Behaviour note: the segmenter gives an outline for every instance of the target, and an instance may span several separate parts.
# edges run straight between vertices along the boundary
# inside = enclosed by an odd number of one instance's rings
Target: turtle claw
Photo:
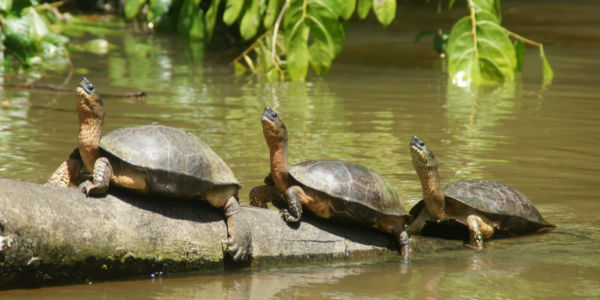
[[[88,197],[89,197],[90,190],[92,189],[93,184],[88,180],[85,181],[79,185],[79,190],[83,193]]]
[[[245,247],[235,243],[232,238],[228,238],[222,241],[223,251],[229,255],[233,260],[237,262],[244,261],[248,259],[252,252],[252,246]]]
[[[222,241],[223,250],[226,254],[230,255],[233,261],[239,262],[247,260],[253,253],[251,232],[248,224],[244,218],[242,217],[240,213],[236,213],[227,218],[227,222],[229,237]]]
[[[288,209],[281,209],[280,212],[283,219],[286,223],[296,223],[300,221],[300,218],[301,217],[292,215]]]

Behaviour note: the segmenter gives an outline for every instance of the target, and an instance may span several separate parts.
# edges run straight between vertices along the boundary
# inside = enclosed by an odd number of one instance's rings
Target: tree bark
[[[245,264],[233,264],[223,254],[221,241],[227,237],[226,225],[222,211],[202,202],[181,201],[124,193],[97,198],[87,198],[75,188],[54,188],[32,183],[0,178],[0,288],[29,287],[48,284],[80,282],[138,276],[149,276],[157,272],[173,273],[206,270],[217,270],[305,262],[341,260],[374,256],[398,256],[397,245],[391,235],[353,224],[336,224],[330,221],[307,217],[297,226],[289,226],[282,220],[277,211],[244,206],[241,212],[250,225],[253,242],[253,257]],[[445,245],[426,239],[412,239],[412,256]],[[461,244],[454,240],[453,246]]]

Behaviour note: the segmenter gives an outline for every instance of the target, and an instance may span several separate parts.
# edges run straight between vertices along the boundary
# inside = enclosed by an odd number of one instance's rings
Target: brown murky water
[[[272,83],[233,77],[227,58],[235,53],[218,54],[207,51],[201,55],[186,42],[163,38],[151,38],[151,51],[142,55],[135,43],[146,43],[144,38],[128,36],[113,41],[122,48],[105,56],[75,55],[75,66],[89,68],[88,75],[101,93],[119,93],[143,89],[150,95],[145,102],[119,98],[106,98],[105,132],[121,127],[156,122],[189,130],[206,141],[227,161],[244,187],[240,195],[246,204],[249,190],[261,182],[268,170],[268,153],[260,128],[260,115],[267,104],[279,111],[289,130],[289,151],[291,163],[323,158],[345,159],[366,165],[382,173],[393,183],[408,209],[420,199],[420,185],[411,165],[408,144],[411,135],[420,135],[437,154],[443,182],[481,178],[507,183],[529,196],[547,220],[559,226],[553,233],[490,241],[483,252],[460,249],[437,252],[405,264],[399,260],[344,263],[210,275],[194,275],[0,292],[1,299],[168,299],[201,298],[211,299],[324,298],[428,298],[600,298],[600,204],[598,200],[600,172],[600,23],[600,7],[593,1],[564,2],[530,1],[525,4],[508,1],[504,3],[504,24],[514,31],[543,42],[556,76],[552,85],[543,86],[536,50],[529,50],[521,83],[506,89],[458,90],[447,85],[442,62],[436,58],[428,42],[412,43],[418,29],[450,24],[453,18],[433,16],[433,7],[407,7],[393,26],[383,29],[378,25],[351,24],[346,47],[330,73],[323,79],[310,79],[305,83]],[[0,88],[1,99],[11,103],[0,107],[0,176],[42,183],[75,146],[77,133],[74,95]],[[62,78],[44,78],[45,82],[60,83]]]

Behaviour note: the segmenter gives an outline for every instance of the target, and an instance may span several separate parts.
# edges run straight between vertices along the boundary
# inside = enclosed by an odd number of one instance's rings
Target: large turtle
[[[67,186],[72,182],[79,182],[80,168],[84,172],[92,172],[92,177],[79,185],[81,191],[89,195],[104,195],[111,184],[146,194],[153,194],[184,199],[202,199],[208,201],[212,206],[223,209],[227,220],[229,238],[224,241],[226,251],[232,255],[234,260],[244,260],[251,254],[251,237],[248,225],[238,213],[240,209],[237,194],[241,187],[230,168],[207,144],[194,135],[179,129],[157,125],[136,126],[118,129],[100,138],[104,114],[102,101],[91,82],[84,77],[77,88],[79,121],[79,146],[48,180],[47,184],[53,186]]]
[[[469,246],[475,249],[483,249],[483,238],[491,238],[496,231],[502,231],[512,235],[530,233],[554,229],[555,226],[546,222],[531,202],[520,192],[510,187],[500,183],[480,180],[460,181],[449,184],[442,191],[438,170],[437,162],[434,155],[423,141],[414,135],[409,143],[414,167],[420,179],[423,191],[423,199],[412,208],[410,212],[416,218],[414,223],[408,229],[409,233],[420,233],[428,221],[448,226],[458,223],[468,227],[470,238]]]
[[[412,216],[406,214],[396,192],[383,176],[368,168],[354,163],[336,160],[312,160],[288,167],[287,158],[287,131],[285,125],[276,113],[267,106],[262,116],[263,133],[270,151],[271,174],[265,180],[266,185],[255,187],[250,194],[251,203],[256,206],[266,206],[266,202],[271,201],[275,202],[279,199],[285,199],[288,208],[282,209],[282,217],[288,223],[299,222],[302,215],[302,206],[306,207],[316,215],[323,218],[339,218],[367,224],[380,230],[394,234],[399,241],[402,254],[406,255],[408,247],[408,236],[405,231],[405,225],[412,223]]]

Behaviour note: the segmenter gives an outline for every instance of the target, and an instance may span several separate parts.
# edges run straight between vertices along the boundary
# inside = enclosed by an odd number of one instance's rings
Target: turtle
[[[301,219],[304,207],[320,218],[349,221],[367,225],[392,234],[398,239],[402,256],[407,256],[409,239],[404,227],[412,222],[412,216],[406,213],[396,192],[389,182],[381,175],[373,170],[355,163],[339,160],[311,160],[288,167],[287,158],[287,129],[277,113],[267,106],[264,110],[262,117],[263,133],[270,151],[270,166],[271,172],[265,180],[266,184],[253,188],[250,193],[251,205],[265,207],[267,202],[283,201],[286,207],[281,210],[282,218],[288,223],[298,223]]]
[[[181,129],[159,125],[142,125],[117,129],[101,137],[104,110],[102,100],[91,82],[84,77],[77,88],[77,109],[79,116],[79,146],[70,156],[52,175],[46,183],[51,186],[65,186],[82,181],[79,186],[80,190],[87,195],[98,196],[105,195],[110,184],[140,193],[181,199],[206,200],[214,207],[224,209],[229,237],[224,241],[225,251],[231,255],[234,261],[246,260],[252,251],[250,231],[248,225],[241,215],[238,194],[241,187],[232,171],[218,154],[198,137]],[[89,179],[80,174],[89,172],[93,173]]]
[[[496,232],[502,232],[509,235],[517,235],[550,230],[556,227],[547,222],[528,198],[516,189],[498,182],[482,180],[467,180],[450,183],[442,191],[438,170],[438,163],[433,153],[419,137],[413,136],[410,142],[410,148],[413,165],[419,177],[422,186],[423,198],[409,212],[415,217],[415,221],[408,227],[408,232],[412,234],[419,234],[428,222],[446,227],[451,226],[467,227],[469,232],[469,242],[466,246],[479,250],[483,249],[484,244],[483,239],[491,238]]]

